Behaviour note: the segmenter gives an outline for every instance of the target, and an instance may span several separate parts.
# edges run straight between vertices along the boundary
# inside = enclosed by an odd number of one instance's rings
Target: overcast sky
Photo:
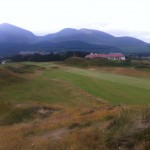
[[[133,36],[144,40],[150,43],[150,0],[0,0],[0,23],[8,23],[16,25],[31,31],[38,35],[43,35],[48,33],[52,33],[68,27],[77,29],[84,28],[96,29],[110,33],[117,36]]]

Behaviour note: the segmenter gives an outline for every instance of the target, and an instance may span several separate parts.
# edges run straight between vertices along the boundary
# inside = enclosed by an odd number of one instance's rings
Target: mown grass
[[[88,70],[67,68],[68,69],[54,70],[48,71],[44,73],[44,76],[48,77],[52,79],[61,80],[68,82],[72,82],[71,83],[93,95],[110,102],[112,104],[149,104],[150,102],[150,98],[149,100],[150,94],[150,79],[129,77],[121,75],[117,75],[106,73],[97,72]]]

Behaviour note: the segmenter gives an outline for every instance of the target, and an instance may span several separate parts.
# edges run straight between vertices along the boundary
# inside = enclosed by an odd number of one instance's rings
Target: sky
[[[95,29],[109,33],[116,36],[130,36],[138,38],[150,43],[150,0],[0,0],[0,23],[9,23],[31,31],[37,35],[44,35],[56,32],[64,28],[73,28],[77,29],[84,28]]]

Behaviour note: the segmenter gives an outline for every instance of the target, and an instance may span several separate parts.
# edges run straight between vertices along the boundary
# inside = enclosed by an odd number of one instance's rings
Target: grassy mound
[[[15,73],[14,73],[11,71],[5,68],[0,67],[0,83],[3,84],[8,83],[9,84],[13,82],[15,82],[13,83],[21,81],[24,79],[20,77],[20,76]]]
[[[71,57],[67,59],[63,62],[67,65],[68,65],[80,67],[87,67],[93,64],[87,59],[76,57]]]
[[[13,65],[15,64],[7,64],[9,65],[1,66],[0,67],[0,83],[3,85],[10,85],[12,83],[16,83],[21,82],[28,79],[23,78],[25,77],[21,75],[24,75],[22,74],[34,73],[35,71],[39,71],[44,70],[44,68],[40,66],[35,65],[21,64]]]
[[[63,62],[67,65],[69,65],[79,67],[83,67],[98,66],[114,66],[123,67],[132,66],[130,62],[128,60],[124,61],[118,60],[109,60],[104,58],[100,58],[88,59],[76,57],[71,57],[67,59]]]
[[[73,131],[69,134],[70,135],[64,137],[59,140],[47,143],[47,145],[44,145],[54,150],[60,149],[63,150],[69,150],[71,149],[76,150],[80,149],[89,150],[124,150],[133,149],[148,150],[150,145],[150,109],[148,105],[148,107],[142,106],[137,106],[133,107],[129,106],[130,107],[120,107],[116,112],[112,112],[113,108],[109,114],[107,110],[106,114],[100,115],[100,111],[96,111],[93,113],[85,116],[92,117],[90,116],[94,117],[90,119],[91,122],[87,121],[83,119],[75,123],[71,125],[69,129]],[[96,117],[100,118],[98,119],[94,118]],[[46,140],[45,143],[46,144]]]
[[[6,66],[7,69],[15,73],[23,74],[24,73],[32,73],[38,70],[42,70],[45,68],[38,66],[34,65],[30,65],[26,64],[26,65],[12,66],[13,65],[9,66],[11,65]]]
[[[45,104],[39,103],[41,104],[35,103],[31,103],[19,104],[15,104],[8,102],[1,102],[0,100],[0,125],[10,125],[23,122],[28,122],[38,118],[40,119],[48,117],[51,114],[56,111],[58,111],[61,109],[59,108],[51,107]]]
[[[121,110],[112,121],[109,126],[108,128],[107,141],[106,143],[108,144],[107,146],[112,149],[116,149],[121,147],[125,149],[135,149],[138,147],[143,147],[143,149],[148,149],[148,148],[150,145],[150,107],[148,106],[137,106],[131,107],[129,106],[122,109]]]

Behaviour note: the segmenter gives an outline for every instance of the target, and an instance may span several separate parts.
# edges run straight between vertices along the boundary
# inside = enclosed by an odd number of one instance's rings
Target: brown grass
[[[18,109],[26,109],[30,111],[32,117],[28,120],[29,119],[24,120],[24,118],[19,122],[14,122],[11,124],[0,124],[0,150],[44,150],[102,150],[115,150],[119,149],[124,150],[132,149],[139,150],[147,150],[150,146],[150,106],[135,105],[131,106],[110,106],[109,104],[99,101],[93,96],[77,88],[74,88],[70,85],[68,89],[68,84],[58,81],[52,81],[58,83],[68,90],[70,92],[74,90],[76,91],[74,97],[83,96],[75,99],[80,100],[81,98],[86,97],[87,102],[78,104],[74,107],[68,105],[68,107],[64,105],[53,103],[55,104],[51,104],[39,102],[18,102],[10,103],[8,102],[0,103],[0,113],[3,115],[9,110]],[[102,71],[111,72],[119,74],[133,75],[135,73],[141,73],[141,76],[146,77],[150,75],[137,71],[141,71],[130,68],[127,72],[126,68],[101,68]],[[7,82],[9,78],[18,79],[18,75],[9,71],[5,69],[0,69],[0,71],[8,74],[7,78],[4,76]],[[88,103],[91,99],[93,102]],[[33,72],[34,77],[37,76]],[[1,114],[0,116],[0,122],[1,120]],[[9,115],[11,116],[11,112]]]
[[[0,149],[6,149],[4,150],[11,149],[21,149],[22,147],[26,148],[26,146],[31,149],[33,145],[38,148],[37,149],[43,146],[43,149],[47,145],[52,146],[55,144],[53,137],[58,137],[54,139],[58,139],[61,140],[64,138],[58,138],[61,137],[72,136],[73,133],[73,136],[76,132],[76,130],[80,130],[85,128],[87,122],[92,122],[86,127],[90,126],[94,126],[92,125],[96,122],[99,122],[107,113],[108,112],[103,112],[101,109],[97,110],[93,113],[92,114],[82,115],[86,110],[81,108],[77,109],[71,109],[73,108],[67,109],[62,109],[61,107],[61,111],[57,111],[49,116],[49,117],[41,119],[35,119],[35,120],[31,122],[15,124],[10,126],[1,126],[0,129]],[[77,122],[80,124],[79,128],[69,129],[69,128],[72,124]],[[58,108],[58,106],[54,106],[54,108]],[[49,142],[48,143],[48,139],[52,139]],[[30,144],[26,145],[27,144],[30,140]],[[109,110],[114,112],[116,110]],[[47,144],[45,145],[45,141]],[[53,106],[50,107],[53,108]],[[20,103],[19,106],[20,108]],[[27,105],[26,103],[25,106]]]
[[[150,113],[149,111],[149,107],[141,106],[112,107],[106,106],[101,106],[93,111],[87,108],[67,108],[61,108],[63,107],[49,105],[50,108],[59,109],[61,110],[51,113],[47,118],[41,118],[35,119],[30,122],[16,124],[9,126],[0,126],[0,149],[5,150],[14,149],[18,150],[23,149],[33,149],[38,150],[42,149],[49,150],[47,149],[60,150],[75,150],[82,149],[89,150],[102,149],[106,150],[113,149],[126,149],[130,147],[134,148],[135,146],[138,150],[139,146],[143,150],[150,144],[148,140],[150,137],[149,128],[150,130],[150,122],[149,117]],[[22,106],[27,106],[27,103]],[[35,106],[37,104],[31,104]],[[20,107],[20,105],[16,107]]]
[[[12,82],[15,82],[23,80],[21,77],[20,75],[19,77],[19,75],[12,72],[7,69],[0,67],[0,82],[4,83],[6,80],[8,84]]]
[[[133,67],[129,68],[123,67],[101,67],[97,68],[90,68],[93,70],[98,70],[106,72],[118,74],[130,76],[137,77],[150,77],[150,71],[148,70],[144,70],[136,69]]]

